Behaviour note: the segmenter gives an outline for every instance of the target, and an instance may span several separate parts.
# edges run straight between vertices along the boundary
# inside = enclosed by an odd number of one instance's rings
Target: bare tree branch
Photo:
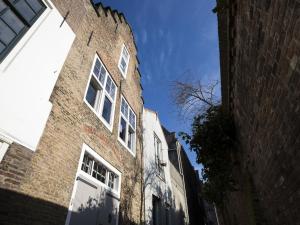
[[[220,102],[218,98],[215,94],[216,89],[219,84],[219,81],[213,81],[207,85],[202,84],[200,81],[194,82],[190,82],[174,81],[172,84],[172,97],[174,104],[178,107],[180,114],[186,117],[194,116],[196,114],[203,111],[212,106],[219,104]]]

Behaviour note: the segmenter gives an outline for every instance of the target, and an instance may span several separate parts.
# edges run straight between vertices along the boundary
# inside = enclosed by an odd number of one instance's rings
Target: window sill
[[[91,105],[87,102],[85,98],[84,97],[84,102],[92,112],[96,115],[99,120],[100,118],[100,120],[108,130],[111,134],[113,131],[113,126],[107,123],[101,116],[102,115],[99,115]],[[113,125],[113,122],[112,123]]]
[[[124,148],[126,148],[127,151],[134,157],[136,157],[135,153],[130,149],[128,147],[120,137],[118,135],[118,140]]]

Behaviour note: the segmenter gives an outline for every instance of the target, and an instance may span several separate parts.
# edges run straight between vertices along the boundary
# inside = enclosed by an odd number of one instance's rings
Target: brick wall
[[[9,148],[8,152],[5,155],[3,159],[0,164],[0,188],[6,189],[17,190],[19,189],[20,185],[23,181],[24,177],[26,177],[26,173],[28,172],[27,168],[30,163],[33,152],[28,149],[25,149],[23,146],[13,143]]]
[[[71,49],[58,79],[50,100],[54,104],[36,153],[14,144],[10,147],[3,161],[0,165],[0,182],[1,194],[9,190],[15,190],[9,193],[12,198],[19,198],[13,194],[24,196],[33,201],[28,201],[28,205],[37,206],[35,199],[40,203],[45,201],[47,204],[39,204],[39,208],[46,207],[50,214],[58,208],[62,212],[52,217],[51,224],[64,224],[73,188],[75,176],[83,143],[87,144],[122,173],[121,196],[120,211],[123,216],[123,225],[128,221],[138,223],[140,218],[141,183],[141,164],[140,117],[142,110],[140,75],[137,69],[138,61],[136,57],[137,52],[131,29],[123,16],[115,11],[101,6],[94,8],[89,1],[52,1],[63,16],[67,15],[66,20],[76,34],[76,38]],[[113,132],[111,133],[83,101],[94,57],[97,52],[118,87],[114,117]],[[126,98],[137,117],[137,130],[136,157],[132,156],[117,140],[118,135],[119,115],[121,92]],[[123,42],[126,46],[131,56],[126,79],[121,83],[122,76],[117,67]],[[29,219],[22,214],[17,212],[21,211],[20,204],[11,203],[7,210],[2,208],[2,215],[7,214],[10,207],[16,209],[16,219],[10,218],[9,224],[18,224],[22,217]],[[50,223],[44,215],[37,210],[35,217],[36,224],[43,224]],[[23,210],[30,210],[29,206]]]
[[[223,102],[229,99],[231,103],[231,107],[236,123],[242,161],[242,167],[250,172],[250,187],[254,200],[253,205],[257,224],[281,225],[286,224],[300,224],[300,163],[300,156],[299,152],[300,142],[300,62],[300,2],[296,0],[249,0],[245,1],[229,1],[229,9],[219,14],[219,27],[222,74],[222,87]],[[231,214],[240,206],[244,208],[245,204],[240,204],[235,200],[235,209],[233,206]],[[237,224],[251,224],[249,220],[244,223],[240,223],[237,215]]]

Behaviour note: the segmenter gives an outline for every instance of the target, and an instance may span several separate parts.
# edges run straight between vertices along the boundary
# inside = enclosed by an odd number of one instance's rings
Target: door
[[[105,203],[104,206],[106,207],[100,208],[102,209],[98,211],[98,221],[97,225],[117,225],[118,220],[118,216],[119,200],[117,199],[112,195],[108,193],[106,193]]]
[[[152,224],[155,225],[162,225],[162,217],[161,215],[162,211],[161,204],[161,200],[157,197],[153,195],[152,198],[152,208],[153,206],[152,213],[152,220],[153,220]]]
[[[78,177],[75,185],[77,185],[75,195],[72,201],[72,208],[69,225],[117,225],[118,219],[119,200],[112,195],[108,193],[105,188],[92,182],[85,178]]]

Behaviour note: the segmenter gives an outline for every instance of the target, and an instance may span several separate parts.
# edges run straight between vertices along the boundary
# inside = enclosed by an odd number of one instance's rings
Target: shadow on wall
[[[64,225],[66,221],[68,210],[67,208],[50,202],[35,198],[13,191],[0,189],[0,225]],[[71,216],[70,225],[84,224],[85,225],[115,225],[118,212],[109,210],[113,204],[113,199],[107,194],[98,199],[91,198],[84,204],[81,205],[76,212],[71,212]],[[128,224],[136,225],[136,223],[127,220]],[[119,225],[124,225],[120,220]]]
[[[3,225],[48,225],[59,224],[64,225],[68,211],[67,208],[50,202],[35,198],[12,191],[0,189],[0,224]]]
[[[176,210],[176,206],[174,198],[172,192],[170,188],[167,184],[164,176],[160,174],[157,162],[153,161],[146,163],[148,164],[144,169],[145,173],[143,189],[143,195],[145,199],[145,195],[146,190],[147,188],[151,194],[152,192],[152,205],[145,209],[146,215],[146,225],[158,225],[162,224],[167,225],[185,225],[186,216],[182,206],[180,203],[180,208]]]
[[[186,216],[182,207],[178,210],[175,209],[175,207],[171,206],[165,202],[161,199],[154,196],[157,200],[157,209],[153,204],[153,208],[149,207],[146,211],[148,212],[148,216],[147,214],[148,220],[147,219],[145,223],[147,225],[162,225],[160,224],[167,225],[187,225],[185,222],[185,218]]]

